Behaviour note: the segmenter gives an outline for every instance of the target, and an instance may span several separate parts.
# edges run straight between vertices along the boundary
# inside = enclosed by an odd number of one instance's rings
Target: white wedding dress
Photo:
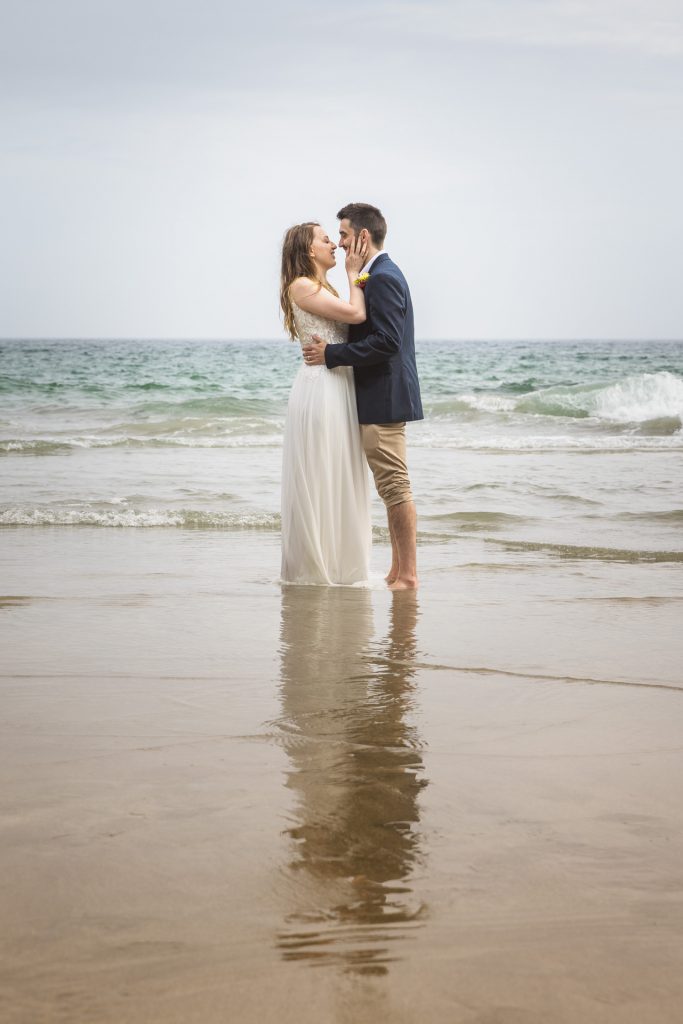
[[[356,406],[353,370],[349,367],[308,366],[302,363],[290,391],[284,435],[281,517],[282,521],[282,554],[281,577],[284,583],[350,585],[367,581],[371,540],[370,497],[367,465],[362,447]],[[329,343],[346,343],[348,330],[347,326],[307,312],[294,305],[294,319],[301,344],[307,343],[315,332]]]

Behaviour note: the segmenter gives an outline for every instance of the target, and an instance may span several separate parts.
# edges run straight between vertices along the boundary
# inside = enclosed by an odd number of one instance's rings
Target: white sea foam
[[[683,418],[683,380],[666,371],[655,373],[645,373],[630,376],[609,385],[566,388],[559,387],[547,389],[520,398],[515,405],[518,411],[555,415],[590,417],[610,423],[635,424],[658,420],[678,420],[679,426]]]
[[[653,420],[669,418],[683,420],[683,380],[666,371],[656,373],[633,376],[593,393],[594,405],[593,411],[588,405],[588,411],[592,412],[600,418],[616,422],[629,422],[640,423]]]
[[[462,394],[457,400],[472,409],[490,413],[523,413],[548,416],[585,418],[590,417],[609,423],[636,424],[660,420],[678,421],[679,428],[683,420],[683,380],[668,371],[632,375],[610,385],[557,386],[512,397],[495,393]]]
[[[20,506],[6,507],[0,511],[0,525],[9,526],[84,526],[107,527],[177,527],[203,529],[221,529],[226,530],[255,529],[278,530],[280,525],[280,517],[273,513],[252,512],[243,513],[197,510],[166,510],[157,508],[117,510],[101,510],[85,506],[70,508],[45,505],[34,507]]]
[[[505,396],[495,393],[481,393],[479,394],[464,394],[458,397],[457,401],[462,403],[468,407],[479,411],[495,413],[500,412],[514,412],[516,408],[517,399],[512,397]]]
[[[131,436],[123,437],[81,436],[58,438],[15,438],[0,440],[0,453],[20,453],[42,455],[54,454],[71,449],[92,449],[126,447],[137,448],[147,447],[216,448],[268,448],[281,446],[282,440],[281,435],[259,436],[242,436],[222,437],[194,435],[190,436],[153,436],[145,437]]]

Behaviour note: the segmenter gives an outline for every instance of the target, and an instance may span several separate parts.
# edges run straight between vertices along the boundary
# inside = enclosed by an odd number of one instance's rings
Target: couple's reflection
[[[338,963],[363,972],[385,972],[387,963],[398,955],[393,941],[419,925],[422,909],[409,880],[420,855],[418,794],[424,785],[420,740],[413,719],[415,634],[418,611],[417,596],[413,591],[381,596],[390,602],[388,631],[374,641],[372,593],[358,588],[284,587],[282,597],[281,649],[282,715],[279,725],[290,763],[287,784],[296,794],[291,823],[292,857],[286,871],[291,908],[277,942],[286,958]]]

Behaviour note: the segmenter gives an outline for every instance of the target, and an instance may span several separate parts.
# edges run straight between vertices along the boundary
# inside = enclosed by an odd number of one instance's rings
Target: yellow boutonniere
[[[363,273],[354,280],[353,284],[363,289],[370,277],[370,273]]]

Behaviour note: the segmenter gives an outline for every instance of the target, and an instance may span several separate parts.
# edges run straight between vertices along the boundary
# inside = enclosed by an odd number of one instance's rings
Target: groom
[[[351,325],[348,343],[328,344],[316,334],[314,344],[304,346],[303,352],[307,365],[353,366],[357,406],[363,446],[379,494],[386,506],[392,545],[392,565],[386,580],[392,590],[414,589],[418,586],[416,560],[416,514],[406,463],[405,422],[423,418],[415,356],[413,308],[407,282],[383,248],[387,225],[379,209],[365,203],[352,203],[342,208],[337,215],[340,222],[340,245],[346,252],[357,238],[367,245],[368,259],[359,276],[369,275],[364,283],[367,320],[361,324]]]

